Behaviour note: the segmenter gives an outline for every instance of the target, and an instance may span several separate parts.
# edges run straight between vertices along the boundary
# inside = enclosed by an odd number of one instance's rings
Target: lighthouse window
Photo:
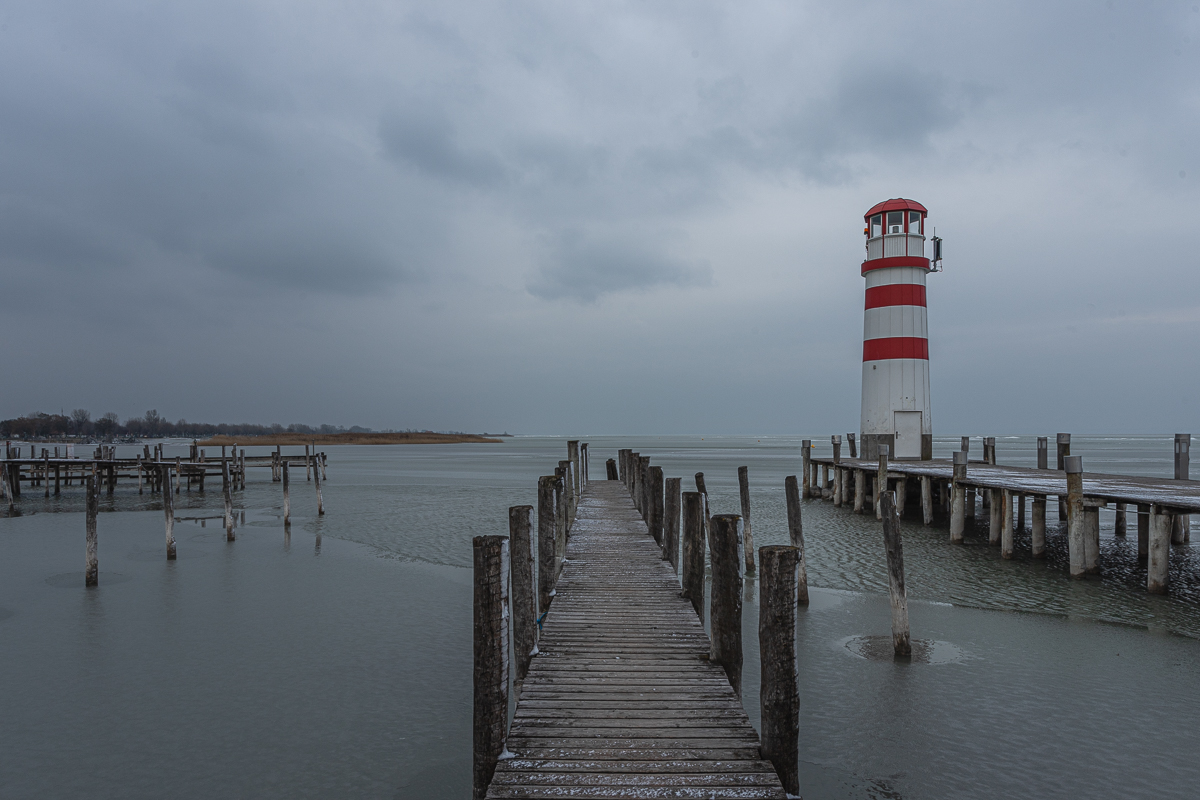
[[[878,214],[871,217],[871,237],[873,238],[882,235],[882,225],[883,219],[881,214]]]
[[[904,216],[903,212],[896,211],[887,213],[888,234],[903,233]]]
[[[919,235],[922,233],[921,228],[921,216],[919,212],[910,212],[909,227],[909,233],[912,234]]]

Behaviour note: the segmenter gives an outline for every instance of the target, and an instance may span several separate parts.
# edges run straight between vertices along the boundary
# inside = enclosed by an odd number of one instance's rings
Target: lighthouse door
[[[922,411],[895,411],[894,415],[895,431],[895,458],[902,459],[921,459]]]

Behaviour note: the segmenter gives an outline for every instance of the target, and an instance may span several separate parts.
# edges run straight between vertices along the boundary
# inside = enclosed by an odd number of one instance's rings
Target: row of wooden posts
[[[1057,468],[1066,474],[1067,495],[1058,496],[1058,520],[1067,522],[1070,576],[1076,579],[1100,573],[1100,537],[1099,508],[1107,506],[1107,501],[1083,495],[1083,457],[1070,455],[1071,434],[1060,433],[1056,436]],[[879,468],[873,476],[860,468],[840,468],[842,436],[832,435],[833,465],[811,461],[811,440],[802,440],[806,498],[815,492],[839,506],[852,502],[854,513],[864,513],[870,495],[877,517],[881,517],[880,488],[889,488],[887,457],[881,454]],[[1190,539],[1190,516],[1161,505],[1140,502],[1137,506],[1138,559],[1147,564],[1147,592],[1165,595],[1168,585],[1169,545],[1186,544]],[[968,477],[970,437],[963,436],[960,450],[953,453],[953,479],[946,481],[923,475],[919,477],[921,512],[924,525],[933,525],[936,508],[949,518],[950,543],[963,543],[967,519],[976,519],[976,487],[964,484]],[[1012,559],[1014,552],[1014,499],[1016,503],[1015,530],[1025,530],[1026,493],[1003,488],[980,489],[982,508],[989,516],[989,543],[999,545],[1001,558]],[[1045,558],[1047,494],[1031,494],[1031,554],[1034,559]],[[1174,480],[1188,480],[1190,434],[1174,435]],[[1123,538],[1127,532],[1127,503],[1115,502],[1114,535]],[[908,489],[908,479],[891,477],[900,516],[904,514]],[[1037,438],[1037,469],[1048,470],[1048,437]],[[997,465],[995,437],[983,437],[984,464]],[[850,458],[857,458],[855,434],[846,434]]]
[[[708,614],[711,647],[708,660],[722,666],[736,695],[741,696],[743,660],[742,635],[743,572],[757,573],[760,589],[759,625],[761,680],[760,698],[762,756],[773,763],[788,794],[798,795],[799,694],[795,642],[797,611],[809,603],[802,522],[800,483],[794,475],[784,479],[790,545],[760,547],[756,565],[751,526],[748,467],[738,467],[741,514],[710,514],[704,473],[695,473],[696,492],[682,492],[682,478],[664,478],[662,468],[651,464],[649,457],[625,448],[606,462],[606,478],[623,482],[662,553],[662,557],[680,577],[681,595],[689,600],[702,622],[705,616],[705,562],[710,560],[712,586]],[[538,575],[533,572],[530,506],[516,506],[509,509],[509,536],[474,537],[474,798],[483,798],[498,760],[504,755],[508,721],[509,637],[513,639],[516,683],[522,681],[537,650],[537,631],[551,604],[577,500],[587,482],[587,444],[583,446],[582,481],[571,485],[576,442],[568,442],[568,460],[538,482]],[[892,492],[882,493],[881,513],[888,567],[894,650],[897,659],[912,656],[898,510]],[[881,444],[881,464],[886,464],[888,447]]]

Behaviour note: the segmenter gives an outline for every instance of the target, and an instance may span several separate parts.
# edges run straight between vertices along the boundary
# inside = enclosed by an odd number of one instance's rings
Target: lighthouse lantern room
[[[928,212],[922,204],[906,199],[891,199],[873,206],[865,215],[866,259],[860,268],[866,283],[863,356],[861,430],[864,458],[877,459],[879,444],[887,444],[893,459],[932,459],[932,428],[930,411],[926,277],[931,270],[931,260],[925,257],[925,225]]]

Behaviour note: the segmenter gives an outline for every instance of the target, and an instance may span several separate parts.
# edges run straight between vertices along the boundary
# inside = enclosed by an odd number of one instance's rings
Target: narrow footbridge
[[[528,673],[516,690],[517,702],[505,749],[486,791],[487,798],[783,798],[787,797],[771,762],[763,758],[759,738],[721,666],[709,661],[710,640],[691,602],[681,596],[679,579],[620,481],[590,481],[579,494],[561,573]]]

